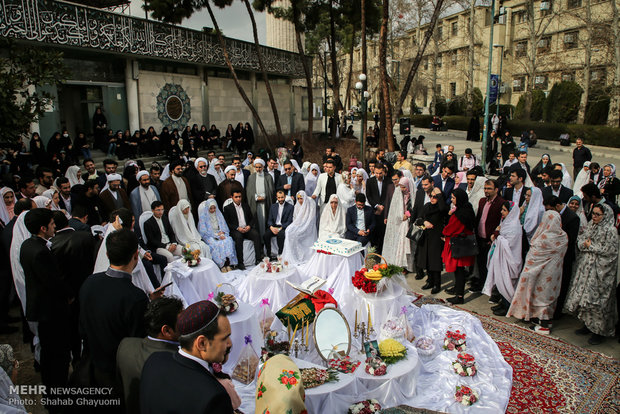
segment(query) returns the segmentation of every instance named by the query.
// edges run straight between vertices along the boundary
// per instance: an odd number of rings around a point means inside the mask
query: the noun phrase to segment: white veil
[[[564,163],[559,163],[562,167],[563,178],[562,179],[562,185],[563,185],[568,188],[573,188],[573,181]]]
[[[484,190],[484,185],[487,180],[487,178],[483,176],[476,177],[476,179],[474,184],[472,188],[471,194],[468,195],[469,202],[471,203],[475,213],[477,214],[480,200],[485,197]]]
[[[575,179],[573,189],[574,194],[579,196],[581,199],[582,195],[581,188],[589,182],[590,172],[585,170],[582,168]],[[590,161],[586,161],[582,167],[588,167],[591,163]]]
[[[346,232],[346,219],[345,210],[342,205],[336,194],[332,194],[329,199],[328,205],[324,208],[320,218],[318,240],[325,240],[331,237],[343,238]],[[335,214],[332,212],[331,203],[334,199],[338,201],[338,206]]]
[[[315,201],[306,195],[305,191],[298,191],[295,197],[302,197],[303,203],[296,202],[294,210],[293,221],[286,230],[285,235],[285,240],[282,257],[293,264],[299,264],[308,261],[312,253],[311,247],[317,239],[317,228],[316,224],[317,208]]]
[[[0,221],[2,221],[5,225],[11,220],[8,209],[7,208],[3,198],[6,193],[11,192],[15,194],[14,190],[9,187],[4,187],[0,188]]]
[[[345,215],[347,209],[355,204],[355,191],[350,185],[345,183],[345,174],[349,175],[349,172],[343,171],[342,176],[342,182],[338,185],[337,189],[337,193],[339,201],[339,206],[341,206],[345,212]]]
[[[387,220],[383,249],[382,251],[386,261],[391,264],[409,269],[413,269],[413,258],[410,240],[406,237],[409,226],[409,222],[403,220],[405,212],[403,194],[399,184],[394,188],[394,194],[391,202]]]
[[[176,206],[171,209],[169,213],[169,220],[178,242],[183,246],[190,245],[190,250],[201,250],[201,257],[211,258],[210,251],[197,229],[191,211],[185,216],[182,211],[190,206],[189,200],[181,199]]]
[[[25,276],[23,268],[20,261],[20,252],[22,243],[27,239],[31,237],[30,233],[27,229],[24,222],[27,211],[25,211],[20,214],[15,223],[13,230],[13,234],[10,249],[10,259],[13,278],[17,294],[21,302],[24,315],[26,312],[26,299]]]
[[[542,191],[537,187],[530,187],[532,194],[529,202],[523,226],[523,230],[524,230],[529,242],[533,235],[541,220],[542,216],[545,211],[545,208],[543,204],[543,200]]]
[[[66,170],[65,176],[69,181],[71,187],[72,187],[77,184],[84,184],[84,180],[80,177],[78,180],[77,174],[78,170],[79,172],[81,167],[73,165],[69,167],[68,166],[67,172]]]

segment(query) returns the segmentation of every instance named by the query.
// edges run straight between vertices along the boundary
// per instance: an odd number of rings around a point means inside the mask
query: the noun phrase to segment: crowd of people
[[[466,288],[489,295],[495,314],[530,321],[536,333],[550,334],[553,320],[570,313],[584,324],[577,332],[589,335],[592,346],[615,334],[617,319],[618,208],[616,200],[620,187],[613,165],[598,166],[579,139],[574,154],[574,181],[564,164],[553,164],[548,153],[531,169],[525,152],[503,151],[486,176],[471,148],[457,156],[453,146],[437,146],[432,163],[412,163],[406,151],[396,152],[393,163],[382,149],[364,165],[354,160],[345,166],[333,147],[327,147],[321,160],[305,160],[300,142],[294,141],[291,148],[253,155],[251,141],[233,141],[237,151],[230,163],[212,148],[229,148],[228,134],[200,142],[206,157],[185,149],[185,133],[191,143],[210,135],[190,127],[183,131],[184,148],[165,165],[155,162],[147,168],[136,156],[152,151],[154,136],[147,132],[148,146],[123,147],[131,141],[109,141],[103,120],[94,145],[120,157],[130,155],[122,174],[117,173],[118,161],[110,156],[98,167],[87,152],[73,152],[64,171],[46,162],[64,150],[88,149],[62,135],[51,138],[45,158],[30,151],[31,159],[3,181],[0,219],[3,261],[0,295],[0,331],[15,332],[9,310],[14,291],[22,313],[24,342],[37,338],[34,350],[45,386],[65,387],[69,380],[69,365],[73,364],[73,382],[113,387],[129,412],[167,412],[171,399],[189,408],[174,412],[196,411],[195,407],[211,407],[213,412],[232,412],[236,400],[226,375],[218,371],[230,351],[230,325],[222,311],[206,300],[183,309],[183,304],[160,289],[161,275],[167,264],[180,258],[184,249],[199,250],[203,260],[212,260],[222,272],[258,264],[263,258],[280,256],[293,265],[307,262],[314,241],[338,236],[374,247],[389,263],[403,267],[417,279],[427,279],[422,289],[438,294],[447,280],[451,304],[464,304]],[[154,352],[168,350],[173,352],[148,358]],[[188,391],[203,383],[201,394]],[[33,137],[29,146],[36,148],[39,137]]]

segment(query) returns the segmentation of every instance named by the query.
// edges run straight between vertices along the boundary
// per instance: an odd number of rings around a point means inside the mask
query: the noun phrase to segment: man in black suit
[[[91,159],[86,159],[83,161],[83,165],[86,170],[86,173],[83,178],[84,182],[91,180],[96,180],[100,184],[100,188],[104,188],[103,187],[107,181],[106,174],[102,172],[96,170],[94,161]],[[106,159],[104,162],[104,169],[105,167],[105,163]],[[112,161],[114,160],[108,160]]]
[[[417,219],[422,217],[422,213],[424,205],[430,202],[431,193],[435,187],[434,181],[430,175],[426,174],[421,178],[420,183],[421,188],[416,192],[415,199],[413,204],[412,215],[411,219],[415,222]],[[420,280],[424,278],[424,268],[418,266],[416,261],[416,274],[415,279]]]
[[[146,362],[142,371],[140,390],[140,406],[142,414],[187,413],[231,414],[233,410],[231,400],[226,390],[217,379],[221,374],[213,370],[212,364],[225,364],[232,346],[230,322],[223,312],[213,302],[204,300],[193,304],[180,314],[177,321],[180,349],[176,352],[157,352],[151,355]]]
[[[270,158],[268,162],[267,168],[265,172],[271,176],[275,185],[277,186],[279,181],[279,178],[281,174],[278,168],[278,161],[274,158]]]
[[[144,318],[147,337],[143,338],[128,337],[123,339],[118,348],[116,359],[118,377],[122,386],[126,412],[128,414],[140,413],[140,381],[143,367],[147,359],[155,352],[176,352],[178,347],[177,318],[183,310],[183,303],[179,298],[172,296],[164,296],[149,303]]]
[[[283,190],[279,190],[276,195],[277,201],[270,207],[267,222],[267,227],[264,236],[264,241],[267,252],[267,256],[272,257],[271,244],[271,240],[274,236],[277,238],[278,250],[278,254],[281,255],[283,250],[284,245],[286,228],[292,223],[294,210],[293,206],[285,201],[285,194]]]
[[[87,209],[88,220],[87,224],[90,226],[97,225],[101,225],[107,223],[107,217],[103,217],[103,206],[99,197],[99,192],[100,188],[98,182],[95,180],[89,180],[83,185],[77,185],[73,187],[80,187],[78,191],[73,191],[74,209],[78,204],[83,206]]]
[[[520,151],[517,155],[518,163],[515,164],[511,167],[519,167],[523,169],[527,172],[528,176],[530,173],[530,167],[527,161],[528,154],[524,151]]]
[[[341,157],[335,152],[335,147],[331,146],[325,149],[325,153],[322,158],[323,164],[325,164],[326,163],[328,159],[332,159],[334,162],[335,172],[339,172],[343,170],[343,165]]]
[[[151,251],[165,257],[168,263],[172,262],[178,257],[182,256],[182,246],[178,245],[174,232],[170,224],[167,214],[164,214],[164,206],[162,201],[154,201],[151,205],[153,216],[144,222],[144,234],[147,246]]]
[[[92,274],[95,262],[95,246],[94,239],[89,232],[77,231],[68,225],[68,220],[62,211],[53,211],[56,228],[56,234],[51,240],[51,251],[58,264],[61,274],[69,290],[69,297],[77,298],[81,286],[87,277]],[[68,320],[70,331],[70,339],[72,358],[74,364],[80,360],[81,354],[81,342],[78,329],[79,301],[75,299],[69,306],[70,315]]]
[[[579,216],[569,209],[566,204],[562,202],[557,196],[552,196],[544,199],[544,205],[546,210],[555,210],[561,215],[562,223],[562,228],[568,237],[568,247],[563,262],[563,267],[560,294],[559,294],[553,319],[558,319],[562,314],[562,310],[568,291],[572,275],[572,270],[573,264],[576,258],[576,244],[580,226],[580,221]]]
[[[280,174],[278,181],[276,185],[276,191],[284,190],[286,196],[291,197],[295,203],[296,199],[296,195],[298,191],[305,190],[305,184],[304,179],[302,174],[293,171],[293,166],[290,161],[286,161],[283,165],[284,170],[284,174]]]
[[[373,209],[375,217],[375,228],[372,235],[371,241],[372,245],[376,247],[379,253],[382,250],[386,226],[384,220],[384,211],[386,204],[386,200],[392,184],[385,176],[386,168],[383,164],[377,163],[374,170],[374,176],[368,179],[366,183],[366,195],[368,202]]]
[[[86,223],[88,223],[88,211],[83,205],[79,204],[72,209],[71,217],[68,221],[68,225],[77,231],[81,231],[90,232],[90,226]]]
[[[72,209],[71,186],[67,177],[58,177],[56,180],[56,186],[59,191],[59,204],[60,208],[66,210],[71,215]]]
[[[503,199],[508,201],[512,201],[520,206],[524,203],[526,193],[528,188],[524,186],[525,179],[527,174],[525,170],[521,168],[514,168],[510,173],[509,180],[511,187],[504,189]]]
[[[250,175],[251,174],[249,170],[244,169],[242,166],[241,160],[239,156],[234,156],[232,159],[232,164],[236,169],[236,174],[235,179],[241,183],[244,188],[246,186],[248,179]]]
[[[362,243],[363,246],[368,243],[375,226],[375,216],[372,207],[366,206],[366,196],[362,193],[358,193],[356,197],[355,205],[349,208],[346,213],[346,226],[347,230],[345,234],[345,238],[351,240],[355,240]]]
[[[55,226],[52,210],[36,208],[26,213],[24,223],[32,237],[24,241],[20,250],[20,262],[24,270],[26,293],[26,317],[29,322],[38,322],[37,330],[41,348],[40,362],[42,383],[48,387],[63,387],[67,385],[70,356],[69,334],[67,321],[69,316],[70,291],[67,287],[57,263],[48,246],[48,240],[54,236]],[[48,409],[52,412],[59,412],[59,407],[51,403]],[[53,399],[57,397],[53,393],[45,396]]]
[[[106,245],[110,266],[107,271],[89,276],[83,284],[79,294],[80,306],[79,325],[84,344],[84,355],[92,361],[93,386],[116,387],[116,353],[121,340],[126,337],[145,337],[144,315],[149,299],[146,294],[132,283],[132,273],[139,260],[138,249],[138,239],[135,233],[128,228],[122,228],[108,235]],[[163,290],[151,293],[149,297],[153,300],[163,294]]]
[[[542,189],[542,195],[544,199],[554,196],[558,197],[561,203],[566,204],[573,195],[573,190],[562,185],[563,173],[559,170],[553,170],[549,173],[551,185]]]
[[[262,248],[259,234],[255,227],[256,222],[255,217],[252,217],[251,211],[247,203],[242,203],[242,192],[233,190],[232,197],[233,202],[224,207],[223,215],[229,227],[230,236],[234,239],[238,261],[238,269],[245,270],[243,251],[243,241],[247,239],[253,241],[255,252],[255,261],[257,265],[262,257]]]
[[[451,203],[450,202],[452,192],[455,186],[455,181],[451,176],[454,172],[452,166],[446,165],[448,166],[444,166],[440,174],[433,177],[434,186],[441,189],[447,204]]]

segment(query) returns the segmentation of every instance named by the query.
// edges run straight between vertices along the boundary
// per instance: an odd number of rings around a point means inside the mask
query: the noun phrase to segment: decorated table
[[[340,287],[344,284],[350,284],[350,276],[363,265],[362,253],[358,252],[348,257],[332,254],[319,253],[315,251],[307,263],[298,266],[300,273],[306,278],[313,276],[317,276],[327,280],[325,287],[327,289],[331,288],[336,292],[332,294],[337,300],[341,300],[345,299],[344,292]]]
[[[259,265],[254,267],[240,283],[237,287],[238,295],[240,299],[254,306],[260,306],[263,299],[268,298],[270,309],[274,312],[281,308],[295,296],[298,292],[287,283],[301,284],[303,279],[297,267],[293,266],[284,266],[277,271],[274,270],[268,271],[272,269],[271,263],[268,268],[264,261]]]
[[[256,351],[257,355],[260,355],[262,340],[262,336],[256,309],[255,307],[240,301],[238,309],[227,316],[231,326],[231,340],[234,345],[231,349],[228,360],[223,366],[223,372],[232,372],[234,365],[238,360],[248,335],[250,336],[251,344],[252,348]]]

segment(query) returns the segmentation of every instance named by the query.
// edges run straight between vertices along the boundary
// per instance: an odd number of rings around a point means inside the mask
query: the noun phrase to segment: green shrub
[[[448,106],[447,115],[464,115],[466,110],[466,104],[467,106],[466,98],[462,95],[460,95],[455,97],[449,102]]]
[[[500,104],[499,109],[499,115],[501,115],[506,119],[512,119],[515,111],[515,107],[513,105],[507,104]],[[493,114],[497,113],[497,108],[495,104],[491,104],[489,110],[490,117],[492,117],[492,113]],[[481,114],[484,115],[484,113]]]
[[[524,118],[525,114],[524,115],[525,99],[525,94],[522,94],[519,98],[518,102],[516,106],[514,115],[514,119],[521,120]]]
[[[440,117],[442,117],[446,114],[447,110],[447,104],[445,98],[441,96],[437,96],[437,102],[433,105],[435,105],[435,114]]]
[[[447,124],[448,130],[462,130],[467,131],[469,124],[471,118],[466,116],[446,116],[442,118]]]
[[[543,91],[539,90],[534,90],[532,93],[532,102],[530,114],[530,120],[537,121],[542,120],[543,111],[543,107],[545,100],[545,95]],[[525,106],[526,92],[520,96],[520,97],[516,107],[514,115],[515,119],[525,119]]]
[[[472,106],[474,115],[480,115],[484,113],[484,102],[482,93],[480,89],[476,87],[473,90],[473,104]]]
[[[409,118],[411,118],[411,122],[414,127],[421,128],[430,128],[430,127],[433,117],[432,115],[414,115]]]
[[[610,101],[610,96],[602,90],[592,91],[589,96],[584,122],[585,124],[594,125],[604,125],[607,123]]]
[[[620,148],[620,128],[612,128],[604,126],[596,125],[566,124],[558,123],[548,123],[517,120],[512,120],[508,122],[508,128],[511,132],[513,136],[519,136],[523,131],[533,129],[537,135],[538,139],[549,140],[557,142],[561,134],[568,133],[573,143],[576,137],[581,137],[585,140],[586,144],[606,146]]]
[[[581,96],[584,90],[576,82],[568,81],[563,81],[553,85],[547,97],[544,102],[543,111],[543,118],[545,122],[568,123],[576,121],[579,109]]]

